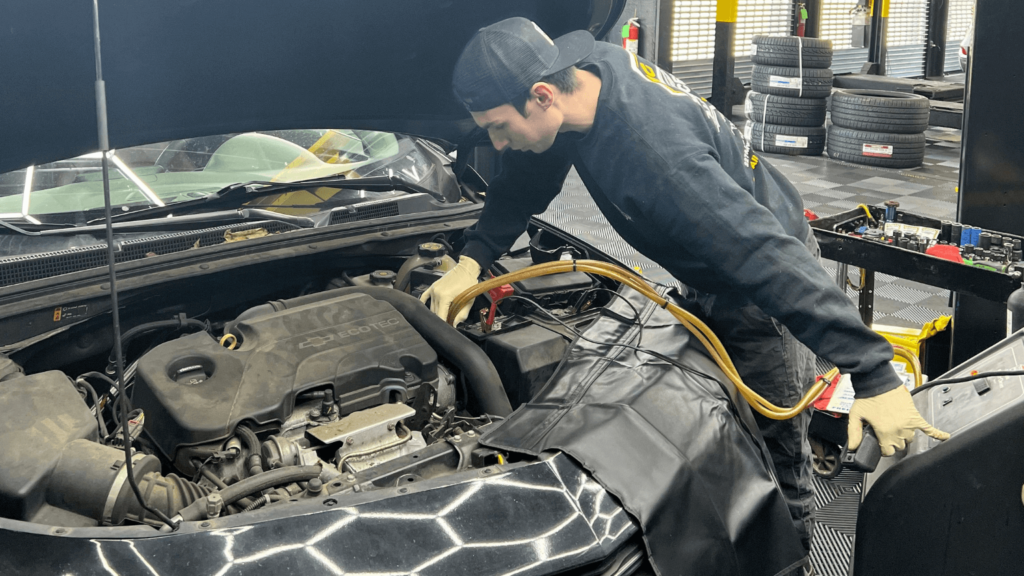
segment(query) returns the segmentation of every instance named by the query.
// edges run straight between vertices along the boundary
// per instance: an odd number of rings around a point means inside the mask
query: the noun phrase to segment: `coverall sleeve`
[[[664,232],[666,248],[682,250],[718,272],[764,311],[782,322],[796,338],[819,356],[831,361],[844,373],[850,373],[857,398],[871,397],[896,388],[902,383],[890,364],[894,352],[887,341],[864,325],[851,301],[832,281],[817,261],[801,242],[786,233],[777,219],[727,174],[711,151],[695,153],[670,163],[658,155],[665,168],[652,184],[657,193],[633,195],[625,201],[646,224]]]
[[[503,153],[501,171],[488,186],[485,203],[480,220],[466,232],[467,243],[461,254],[473,258],[485,271],[499,257],[510,248],[515,241],[526,229],[530,218],[544,211],[561,189],[572,163],[568,155],[563,151],[554,148],[542,154],[511,151]]]

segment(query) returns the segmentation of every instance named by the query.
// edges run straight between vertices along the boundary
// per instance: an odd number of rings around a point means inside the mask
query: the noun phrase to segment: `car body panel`
[[[961,70],[966,73],[968,70],[970,54],[973,45],[974,37],[974,27],[973,21],[959,46],[959,53],[958,57]]]
[[[368,492],[327,495],[321,500],[209,521],[204,528],[195,523],[173,534],[160,534],[148,528],[50,528],[35,531],[30,524],[0,518],[0,536],[7,545],[0,557],[0,573],[100,575],[119,574],[216,574],[222,576],[257,573],[339,574],[362,573],[499,576],[508,574],[531,575],[551,574],[597,562],[615,552],[639,532],[637,526],[613,496],[564,454],[551,454],[536,462],[522,465],[497,466],[437,482],[426,481],[420,485]]]

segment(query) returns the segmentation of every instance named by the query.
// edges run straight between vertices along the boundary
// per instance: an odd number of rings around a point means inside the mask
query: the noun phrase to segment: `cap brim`
[[[554,40],[555,45],[559,50],[559,54],[550,68],[544,72],[544,77],[574,65],[591,54],[595,44],[595,38],[587,30],[577,30],[561,36]]]

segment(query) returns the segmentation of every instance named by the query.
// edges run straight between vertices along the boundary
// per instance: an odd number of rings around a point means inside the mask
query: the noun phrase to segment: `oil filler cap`
[[[167,374],[171,380],[181,385],[190,386],[196,386],[201,384],[207,380],[213,373],[213,367],[212,363],[209,359],[201,357],[186,357],[172,362],[168,367]]]

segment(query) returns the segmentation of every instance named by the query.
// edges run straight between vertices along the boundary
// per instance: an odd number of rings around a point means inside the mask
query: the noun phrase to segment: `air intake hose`
[[[230,333],[239,322],[287,309],[320,302],[352,294],[364,294],[392,305],[421,335],[431,346],[461,371],[480,409],[485,413],[504,417],[512,413],[512,407],[496,370],[487,355],[467,338],[435,315],[415,297],[395,289],[383,287],[347,287],[298,297],[293,299],[274,301],[251,308],[239,315],[235,321],[225,325],[225,333]]]
[[[103,525],[120,525],[126,520],[145,523],[155,526],[163,526],[163,522],[147,513],[138,502],[127,481],[127,471],[124,466],[124,454],[122,450],[85,440],[76,440],[66,446],[49,482],[46,500],[53,505],[93,519]],[[171,516],[208,494],[210,490],[172,474],[165,476],[160,474],[160,461],[154,456],[137,453],[133,458],[133,471],[141,492],[149,506]]]

